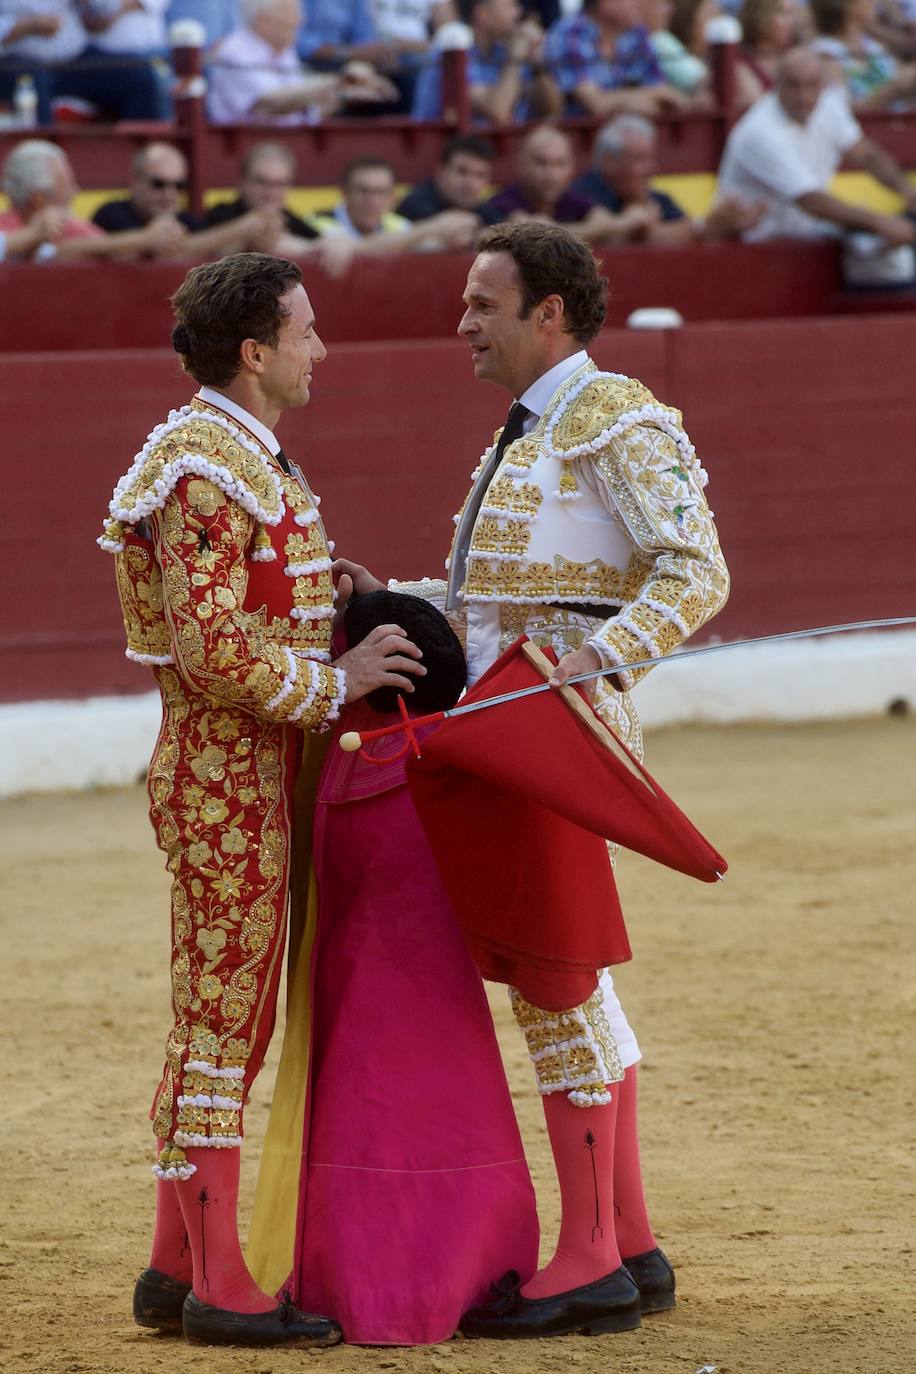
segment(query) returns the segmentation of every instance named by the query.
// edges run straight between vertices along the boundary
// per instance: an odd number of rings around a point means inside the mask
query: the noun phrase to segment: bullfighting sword
[[[678,662],[739,648],[787,642],[799,639],[824,637],[857,631],[916,625],[916,616],[902,616],[815,627],[699,646],[662,657],[650,657],[607,667],[570,677],[564,685],[572,686],[646,667]],[[413,733],[419,727],[494,707],[547,691],[557,690],[546,682],[477,701],[420,717],[409,717],[402,697],[398,698],[401,722],[370,731],[343,733],[338,744],[346,752],[356,752],[365,742],[390,735],[404,733],[407,737],[405,752],[410,747],[419,758],[419,746]]]

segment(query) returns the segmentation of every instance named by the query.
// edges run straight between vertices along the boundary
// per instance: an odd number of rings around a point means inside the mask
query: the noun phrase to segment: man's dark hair
[[[394,177],[396,176],[394,169],[389,162],[382,158],[371,155],[365,155],[352,160],[344,169],[341,178],[341,184],[344,189],[348,187],[354,175],[360,171],[370,169],[383,169]]]
[[[583,344],[590,342],[601,329],[606,313],[607,278],[600,276],[597,260],[585,243],[560,225],[537,222],[498,224],[486,230],[479,240],[478,252],[508,253],[516,264],[522,295],[521,318],[527,318],[535,307],[549,295],[558,294],[564,301],[565,331]]]
[[[283,324],[289,313],[282,305],[282,298],[301,281],[301,270],[294,262],[264,254],[251,252],[236,254],[192,268],[171,300],[177,322],[172,332],[172,346],[181,356],[183,369],[202,385],[225,386],[235,377],[241,368],[240,346],[247,337],[275,348]]]
[[[466,684],[467,670],[464,654],[459,641],[444,616],[428,602],[415,596],[383,590],[352,597],[347,607],[344,624],[348,643],[352,648],[380,625],[396,624],[405,630],[410,640],[422,650],[427,676],[412,678],[416,690],[405,698],[412,714],[420,715],[448,709],[456,704]],[[392,687],[379,687],[369,693],[365,699],[372,709],[385,714],[396,713],[399,689]]]
[[[486,161],[491,164],[495,161],[496,153],[493,145],[490,140],[480,135],[471,134],[454,136],[446,142],[442,150],[440,158],[440,165],[445,166],[457,155],[463,153]]]
[[[812,0],[811,10],[816,32],[820,35],[832,37],[841,35],[845,27],[849,7],[848,0]]]

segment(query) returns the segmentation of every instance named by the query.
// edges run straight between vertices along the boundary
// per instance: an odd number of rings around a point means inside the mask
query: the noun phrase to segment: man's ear
[[[240,356],[243,368],[261,375],[264,370],[264,356],[266,345],[252,338],[247,338],[240,344]]]
[[[565,317],[565,307],[563,299],[559,294],[555,293],[545,298],[537,308],[538,323],[543,328],[552,332],[563,329]]]

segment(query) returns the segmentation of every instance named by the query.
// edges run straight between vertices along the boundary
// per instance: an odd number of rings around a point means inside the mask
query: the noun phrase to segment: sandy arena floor
[[[454,1342],[427,1350],[212,1351],[136,1329],[129,1318],[133,1277],[144,1266],[153,1198],[147,1111],[167,1022],[166,879],[146,821],[143,790],[33,797],[0,805],[5,963],[0,1288],[2,1369],[12,1374],[150,1374],[171,1371],[260,1374],[321,1366],[341,1374],[374,1370],[520,1374],[566,1369],[623,1374],[692,1374],[705,1364],[724,1374],[912,1374],[916,1370],[914,1109],[916,849],[916,720],[895,718],[866,723],[670,731],[650,737],[650,762],[657,776],[731,860],[729,882],[711,889],[630,856],[620,879],[637,959],[619,977],[624,999],[643,1044],[642,1130],[646,1175],[657,1230],[678,1271],[679,1307],[627,1335],[508,1345]],[[539,1195],[548,1253],[557,1220],[541,1114],[519,1040],[499,994],[494,1002]],[[248,1116],[247,1187],[249,1197],[270,1091],[266,1073]]]

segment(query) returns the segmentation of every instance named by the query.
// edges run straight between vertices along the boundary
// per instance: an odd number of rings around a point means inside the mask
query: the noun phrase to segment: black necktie
[[[457,593],[464,580],[470,543],[474,526],[491,482],[495,476],[505,450],[513,441],[521,437],[525,421],[533,413],[516,400],[510,408],[505,426],[495,447],[479,475],[472,493],[467,502],[456,533],[447,587],[446,606],[450,610],[457,605]]]
[[[494,456],[492,465],[494,470],[498,465],[506,448],[514,441],[522,436],[524,424],[532,412],[519,402],[515,401],[510,408],[505,426],[500,436]]]
[[[291,471],[289,462],[282,448],[280,448],[275,456],[281,468],[287,475],[291,475]]]

